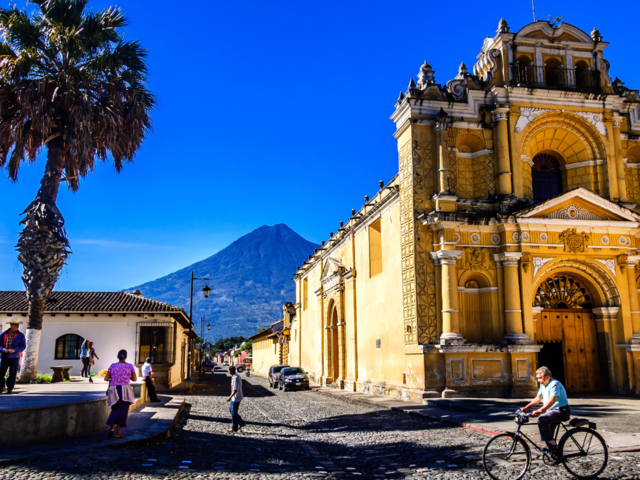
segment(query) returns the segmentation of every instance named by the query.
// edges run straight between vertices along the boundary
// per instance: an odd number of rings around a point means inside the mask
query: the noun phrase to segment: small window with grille
[[[80,359],[80,354],[81,346],[85,338],[75,334],[66,334],[56,339],[54,360],[69,359]]]
[[[150,358],[152,364],[168,364],[173,363],[173,345],[174,341],[173,326],[172,322],[138,322],[138,363],[141,364],[145,362],[146,358]]]
[[[542,202],[558,195],[562,193],[562,177],[559,164],[555,157],[549,154],[542,153],[535,156],[533,160],[532,175],[533,198],[535,203]]]

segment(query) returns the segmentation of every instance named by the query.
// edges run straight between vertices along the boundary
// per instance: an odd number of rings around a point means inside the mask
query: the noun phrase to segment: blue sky
[[[119,175],[110,164],[101,164],[75,194],[62,188],[58,204],[65,217],[73,253],[60,278],[57,289],[84,290],[118,290],[152,280],[215,253],[240,236],[264,224],[286,223],[307,239],[318,243],[362,204],[364,195],[376,193],[378,179],[388,181],[397,171],[397,152],[390,115],[400,90],[404,90],[425,59],[435,68],[437,81],[444,84],[455,75],[461,60],[471,69],[485,37],[493,35],[502,16],[515,31],[532,21],[531,1],[493,3],[459,2],[253,2],[208,1],[185,3],[163,0],[124,0],[118,3],[132,21],[127,30],[128,39],[139,39],[150,52],[150,87],[160,100],[154,115],[154,130],[133,162]],[[538,19],[565,14],[565,20],[589,32],[595,25],[610,45],[605,52],[612,72],[633,88],[640,88],[637,36],[638,2],[628,2],[622,11],[594,1],[536,1]],[[0,289],[23,289],[15,250],[20,214],[35,196],[44,167],[44,158],[34,164],[23,166],[18,184],[1,175],[2,208],[0,214]],[[98,10],[114,2],[100,0],[89,3]]]

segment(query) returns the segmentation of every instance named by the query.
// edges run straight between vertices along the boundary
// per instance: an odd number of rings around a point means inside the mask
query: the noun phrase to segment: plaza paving
[[[249,478],[295,479],[306,478],[385,478],[474,479],[487,478],[480,462],[482,449],[489,436],[479,432],[391,410],[385,406],[376,406],[321,394],[313,391],[283,393],[270,388],[263,377],[243,377],[246,397],[240,412],[249,425],[238,434],[226,433],[230,425],[226,397],[229,391],[229,377],[222,371],[197,384],[193,395],[187,397],[189,408],[170,439],[162,444],[126,449],[99,448],[71,451],[66,455],[46,455],[31,457],[28,461],[0,468],[0,479],[148,479],[189,478],[197,479],[220,478],[234,479]],[[602,478],[640,478],[640,453],[612,454],[609,466]],[[524,478],[541,479],[572,479],[564,468],[543,466],[537,458],[531,473]]]

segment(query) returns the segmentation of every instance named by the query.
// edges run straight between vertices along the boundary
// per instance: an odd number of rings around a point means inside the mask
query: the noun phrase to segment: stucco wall
[[[266,338],[266,336],[253,341],[252,349],[252,359],[253,371],[258,373],[267,374],[270,366],[279,364],[279,360],[277,351],[278,343],[272,338]]]

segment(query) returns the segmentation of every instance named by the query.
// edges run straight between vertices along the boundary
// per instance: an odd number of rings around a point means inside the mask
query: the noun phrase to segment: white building
[[[188,353],[189,319],[183,309],[169,304],[143,297],[139,292],[132,293],[120,292],[76,292],[54,291],[46,303],[39,354],[38,372],[51,373],[51,366],[72,365],[71,376],[79,376],[82,369],[82,363],[79,357],[81,343],[86,339],[94,342],[95,351],[100,359],[96,358],[91,370],[96,373],[117,361],[117,353],[121,348],[128,351],[128,362],[134,364],[139,369],[146,357],[151,357],[157,386],[171,388],[185,381],[188,373]],[[0,291],[0,318],[23,317],[24,322],[19,328],[25,332],[27,320],[27,300],[25,291]],[[197,335],[191,330],[192,341]],[[2,330],[6,329],[4,320]]]

